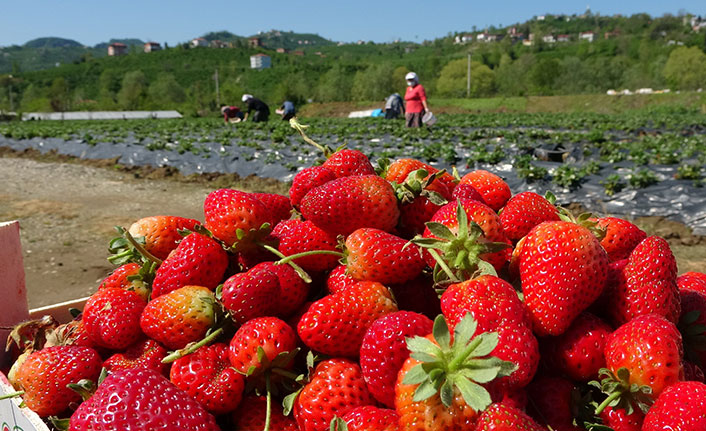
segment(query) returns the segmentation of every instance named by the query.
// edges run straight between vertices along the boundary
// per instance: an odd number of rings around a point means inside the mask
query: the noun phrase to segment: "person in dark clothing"
[[[221,106],[221,113],[223,114],[225,123],[235,123],[239,122],[243,120],[244,116],[243,112],[236,106]]]
[[[270,112],[268,105],[259,99],[255,98],[251,95],[245,93],[242,97],[242,101],[247,104],[248,108],[243,121],[247,121],[252,111],[255,111],[252,117],[252,122],[264,122],[268,121],[269,116]]]
[[[394,93],[387,98],[385,102],[384,113],[385,111],[385,119],[396,119],[401,115],[405,115],[405,108],[404,103],[402,97],[398,93]]]
[[[275,111],[276,113],[282,116],[282,120],[287,121],[295,116],[296,112],[293,102],[289,101],[284,101],[281,107]]]

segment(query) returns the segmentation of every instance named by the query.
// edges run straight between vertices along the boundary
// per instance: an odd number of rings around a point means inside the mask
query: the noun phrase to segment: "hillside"
[[[82,47],[83,45],[76,41],[70,39],[66,39],[57,37],[46,37],[42,38],[39,38],[29,41],[23,45],[27,48],[63,48]]]
[[[338,44],[315,35],[273,30],[257,34],[261,46],[252,47],[247,39],[224,30],[203,35],[206,40],[225,42],[222,49],[207,47],[195,49],[188,43],[154,53],[144,53],[136,46],[125,56],[107,57],[94,48],[76,47],[10,47],[0,50],[0,70],[14,73],[12,78],[0,76],[0,110],[19,109],[23,111],[121,109],[178,109],[188,115],[212,115],[218,111],[218,103],[237,103],[243,92],[255,94],[274,105],[285,99],[293,100],[298,105],[307,102],[379,101],[391,93],[404,91],[404,74],[411,70],[416,71],[430,96],[440,98],[467,98],[468,54],[472,54],[470,97],[516,97],[604,93],[609,90],[650,88],[656,90],[695,90],[706,87],[706,21],[692,15],[653,17],[645,14],[605,16],[588,13],[580,15],[542,15],[506,27],[460,32],[422,43],[374,43]],[[257,53],[266,53],[272,58],[272,68],[260,71],[251,69],[249,57]],[[38,70],[13,66],[22,52],[29,64],[49,63],[52,67]],[[58,59],[62,50],[70,50],[78,58],[68,64]],[[219,93],[214,78],[217,70],[219,78]],[[124,40],[129,44],[142,41]]]

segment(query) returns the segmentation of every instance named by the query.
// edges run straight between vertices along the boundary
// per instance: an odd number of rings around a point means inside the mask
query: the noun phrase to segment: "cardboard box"
[[[60,322],[67,322],[71,320],[69,308],[77,308],[82,309],[87,298],[80,299],[30,310],[28,309],[22,253],[19,221],[0,222],[0,293],[3,299],[0,303],[0,327],[9,328],[25,320],[39,318],[45,315],[51,315]],[[18,396],[10,399],[0,400],[0,429],[18,431],[50,431],[38,415],[26,407],[20,407],[22,401]],[[0,393],[7,394],[15,392],[4,374],[0,373]],[[9,366],[10,358],[6,355],[3,346],[0,350],[0,362],[4,366]],[[9,333],[9,329],[1,329],[0,334],[3,345]]]

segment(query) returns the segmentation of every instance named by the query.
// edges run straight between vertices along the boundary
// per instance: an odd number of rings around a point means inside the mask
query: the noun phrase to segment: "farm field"
[[[400,122],[378,119],[302,118],[301,122],[310,126],[307,132],[315,141],[333,148],[343,144],[362,151],[372,159],[413,157],[449,171],[456,169],[460,175],[475,169],[485,169],[503,176],[513,190],[552,191],[562,204],[577,203],[593,211],[627,217],[662,216],[686,224],[698,235],[706,235],[706,191],[703,187],[706,161],[706,116],[695,110],[669,108],[611,114],[584,113],[448,114],[432,129],[408,130]],[[34,122],[0,124],[0,146],[19,151],[31,149],[88,159],[110,159],[123,166],[171,167],[186,176],[196,174],[229,174],[241,177],[256,176],[288,183],[300,169],[315,163],[321,156],[320,151],[305,142],[287,123],[272,121],[266,124],[225,125],[217,119],[98,122]]]

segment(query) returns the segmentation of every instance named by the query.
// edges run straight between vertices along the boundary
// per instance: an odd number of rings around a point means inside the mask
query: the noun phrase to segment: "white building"
[[[271,57],[265,54],[259,53],[250,57],[251,68],[259,70],[265,69],[271,67]]]
[[[209,46],[209,42],[204,38],[200,37],[198,38],[192,39],[191,44],[192,47],[205,47]]]
[[[593,42],[595,34],[593,33],[595,32],[583,32],[579,34],[579,39],[581,40],[585,40],[589,42]]]

